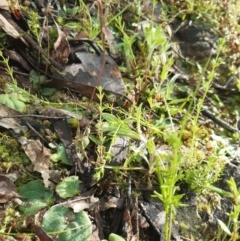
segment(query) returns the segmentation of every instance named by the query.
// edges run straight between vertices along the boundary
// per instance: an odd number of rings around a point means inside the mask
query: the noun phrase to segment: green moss
[[[79,120],[75,119],[69,119],[68,122],[71,128],[77,128],[79,125]]]
[[[17,164],[19,165],[26,166],[30,164],[30,161],[28,157],[27,157],[20,144],[18,141],[11,137],[4,134],[0,133],[0,158],[2,167],[3,167],[6,169],[10,168],[13,164]]]

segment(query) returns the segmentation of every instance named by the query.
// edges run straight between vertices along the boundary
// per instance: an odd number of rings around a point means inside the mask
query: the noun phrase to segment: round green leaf
[[[56,191],[61,198],[65,198],[72,197],[79,194],[79,187],[80,181],[79,181],[77,176],[71,176],[66,178],[56,186]]]
[[[92,230],[92,225],[90,220],[87,214],[83,211],[82,211],[78,213],[74,213],[71,209],[61,206],[57,206],[52,208],[47,212],[45,213],[42,224],[46,232],[51,232],[58,233],[58,237],[57,237],[56,241],[88,241],[90,236],[91,236]]]
[[[48,210],[43,217],[43,220],[42,225],[45,231],[48,232],[58,232],[62,231],[67,227],[67,223],[65,222],[66,218],[70,216],[71,212],[72,211],[68,208],[61,206],[57,206]]]
[[[45,188],[41,182],[39,181],[31,181],[25,185],[20,188],[19,193],[19,194],[27,199],[25,205],[19,207],[22,212],[27,216],[33,215],[34,214],[38,211],[52,204],[53,202],[53,194],[49,189]]]

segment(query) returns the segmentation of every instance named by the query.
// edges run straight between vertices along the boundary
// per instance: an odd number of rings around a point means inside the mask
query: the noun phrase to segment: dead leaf
[[[123,164],[123,163],[126,159],[127,155],[127,151],[129,147],[129,138],[125,137],[116,137],[113,144],[112,144],[111,148],[111,152],[113,157],[110,163],[110,165],[115,166],[119,166]]]
[[[8,35],[14,38],[19,38],[19,32],[4,18],[2,14],[0,14],[0,26],[6,33]]]
[[[143,214],[147,219],[159,235],[160,236],[164,229],[164,227],[166,215],[164,211],[161,211],[154,206],[153,204],[145,202],[139,203],[142,210]]]
[[[127,236],[126,234],[127,238],[127,241],[130,241],[131,239],[131,237],[133,237],[132,225],[131,218],[131,214],[129,209],[130,208],[126,206],[124,212],[123,218],[124,222],[124,226]]]
[[[41,9],[42,8],[43,10],[45,6],[44,5],[44,0],[36,0],[34,1],[38,8]]]
[[[153,227],[159,235],[160,237],[164,232],[164,226],[166,218],[166,214],[162,209],[162,211],[160,210],[154,205],[151,203],[143,202],[139,204],[142,210],[143,215],[147,218],[148,221]],[[176,241],[182,241],[177,225],[174,224],[176,223],[173,223],[171,235],[173,236]]]
[[[33,140],[29,139],[29,141],[26,137],[22,136],[17,140],[22,144],[22,147],[26,154],[32,162],[34,165],[34,171],[41,173],[43,180],[44,186],[47,188],[49,185],[49,179],[50,175],[49,172],[49,168],[51,164],[50,157],[50,150],[43,146],[41,142],[38,140]]]
[[[112,33],[108,27],[103,27],[102,30],[106,40],[107,40],[108,44],[109,44],[110,54],[115,60],[117,58],[120,57],[120,54],[117,48],[117,43]]]
[[[74,36],[73,40],[78,40],[89,39],[89,35],[87,33],[83,32],[79,32]]]
[[[52,53],[52,57],[55,61],[59,62],[62,66],[65,66],[67,64],[69,55],[71,51],[70,48],[67,38],[66,34],[62,31],[56,22],[54,21],[55,24],[57,28],[58,34],[58,38],[56,42],[54,44],[54,49]]]
[[[144,228],[148,228],[150,226],[149,223],[148,223],[146,218],[140,214],[139,217],[139,223],[140,227],[144,229]]]
[[[78,213],[83,210],[86,209],[90,209],[94,207],[97,202],[98,204],[99,199],[92,196],[88,199],[74,200],[69,201],[63,206],[68,207],[69,207],[73,209],[74,213]]]
[[[103,60],[102,55],[98,56],[90,53],[79,52],[75,53],[77,57],[82,63],[78,64],[67,65],[62,73],[55,71],[52,77],[52,81],[46,84],[47,87],[60,88],[65,88],[65,87],[73,89],[87,96],[91,96],[96,84],[103,87],[103,89],[119,97],[125,94],[125,90],[124,83],[121,77],[121,74],[114,60],[110,56],[106,56],[106,59],[103,72],[100,79],[98,83],[95,83],[102,67],[102,62]]]
[[[3,51],[4,55],[9,57],[10,59],[15,61],[19,63],[21,65],[22,65],[23,68],[30,72],[32,69],[27,62],[20,54],[15,51],[11,50],[7,50],[7,49]]]
[[[119,200],[119,198],[113,197],[109,199],[106,201],[104,201],[100,207],[100,211],[104,211],[109,209],[112,208],[117,208]]]
[[[2,117],[4,117],[12,115],[17,115],[20,113],[0,103],[0,110],[1,110],[0,114],[0,126],[6,129],[11,129],[16,133],[20,133],[20,131],[26,132],[25,131],[28,129],[25,127],[20,125],[20,122],[18,118],[1,118]]]
[[[10,5],[11,12],[14,16],[16,19],[17,20],[22,19],[20,18],[24,18],[23,17],[20,6],[18,0],[15,0],[13,4],[12,2],[12,5]]]
[[[99,231],[96,225],[94,224],[92,224],[92,228],[93,232],[92,232],[91,236],[90,236],[88,241],[100,241],[101,240],[99,236]]]
[[[18,195],[16,187],[12,180],[8,177],[3,175],[0,175],[0,203],[5,203],[12,200],[19,204],[20,206],[23,202],[18,198],[20,198],[19,193]]]
[[[9,2],[8,4],[7,0],[1,0],[0,5],[0,9],[7,10],[8,12],[9,8]]]
[[[123,95],[125,94],[125,90],[123,81],[121,75],[121,74],[116,63],[115,62],[110,56],[106,56],[106,59],[103,73],[102,74],[101,78],[98,85],[102,86],[105,90],[109,91],[112,93]],[[101,67],[102,69],[102,64],[103,60],[102,55],[100,56],[94,55],[90,53],[80,52],[74,54],[76,54],[76,55],[82,63],[82,66],[83,64],[85,70],[93,77],[93,83],[86,83],[89,85],[95,86],[96,78],[100,73]]]
[[[100,212],[101,211],[104,211],[109,209],[111,208],[115,208],[121,210],[124,208],[126,200],[126,196],[124,194],[123,196],[119,198],[115,197],[106,198],[106,196],[104,200],[101,200],[99,207]]]

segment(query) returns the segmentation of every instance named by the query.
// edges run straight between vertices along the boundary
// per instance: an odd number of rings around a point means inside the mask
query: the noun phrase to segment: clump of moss
[[[18,143],[18,141],[11,137],[3,133],[0,133],[0,156],[1,164],[0,164],[3,169],[9,169],[12,165],[16,164],[22,166],[26,166],[30,164],[30,160],[29,159],[26,155],[24,151],[22,149],[20,143]]]

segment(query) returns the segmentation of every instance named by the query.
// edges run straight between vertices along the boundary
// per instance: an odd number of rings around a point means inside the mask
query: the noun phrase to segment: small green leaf
[[[79,23],[75,22],[69,22],[64,25],[70,27],[75,30],[79,29]]]
[[[116,234],[112,233],[111,233],[108,238],[109,241],[124,241],[126,240],[122,237]]]
[[[66,8],[67,15],[68,14],[73,16],[77,14],[76,13],[79,11],[79,7],[77,5],[76,7],[70,8]]]
[[[50,157],[53,162],[59,162],[60,158],[58,154],[56,153],[53,154],[52,153]]]
[[[110,123],[115,123],[113,122],[118,123],[120,123],[118,122],[122,120],[120,120],[116,117],[115,116],[108,113],[102,113],[103,118],[109,122]]]
[[[63,8],[58,11],[58,16],[64,18],[66,18],[66,10],[64,10]]]
[[[71,163],[67,155],[65,147],[63,145],[59,145],[58,150],[57,148],[57,153],[59,157],[59,159],[62,163],[66,164],[71,165]]]
[[[156,149],[155,148],[155,144],[153,139],[151,139],[147,141],[147,147],[150,154],[153,155]]]
[[[41,95],[44,96],[49,96],[53,95],[56,91],[56,89],[54,88],[50,88],[44,87],[41,91]]]
[[[53,199],[53,194],[49,189],[45,188],[41,182],[39,181],[32,181],[24,185],[20,188],[19,193],[21,196],[26,197],[27,201],[26,201],[25,205],[19,207],[22,212],[27,216],[29,216],[35,214],[35,213],[43,208],[47,207],[49,204],[51,200],[52,203]]]
[[[92,226],[91,221],[88,216],[84,211],[82,211],[78,213],[73,213],[73,211],[68,208],[61,206],[52,207],[49,211],[45,213],[42,224],[46,232],[50,232],[59,233],[58,237],[57,237],[56,241],[88,241],[91,235],[92,231]]]
[[[79,152],[82,153],[86,148],[89,144],[90,142],[89,138],[86,134],[86,136],[79,136],[79,140],[80,140],[77,145],[78,149],[79,147]]]
[[[56,149],[58,146],[56,143],[52,142],[47,145],[52,149]]]
[[[127,124],[122,120],[108,113],[104,113],[102,114],[103,118],[109,123],[104,124],[102,127],[102,131],[107,132],[109,132],[109,134],[118,136],[129,137],[133,139],[141,139],[140,135],[136,132],[131,130]]]
[[[55,153],[51,154],[51,157],[50,157],[53,162],[59,162],[69,165],[71,165],[71,163],[67,155],[65,147],[64,148],[63,144],[61,144],[58,146],[57,147],[57,153]],[[52,143],[51,146],[53,149],[53,145]],[[55,149],[56,147],[57,146],[54,146]]]
[[[79,194],[79,187],[80,181],[79,181],[77,176],[71,176],[66,178],[56,186],[56,191],[61,198],[65,198],[72,197],[78,194]]]
[[[34,70],[33,69],[30,73],[30,77],[29,78],[30,82],[32,82],[34,90],[40,89],[38,88],[42,85],[40,84],[43,84],[45,80],[45,76],[44,75],[40,75]]]
[[[169,101],[169,105],[175,105],[183,102],[187,102],[186,101],[185,97],[184,99],[178,98],[174,98],[176,99],[171,99],[173,100]]]
[[[91,134],[89,135],[89,139],[93,142],[98,145],[102,145],[102,144],[101,140],[97,138],[97,137]]]
[[[123,126],[118,126],[110,125],[109,128],[103,130],[109,132],[110,135],[113,135],[125,137],[129,137],[133,139],[139,139],[139,140],[141,139],[140,135],[136,132],[131,130],[129,127]]]

